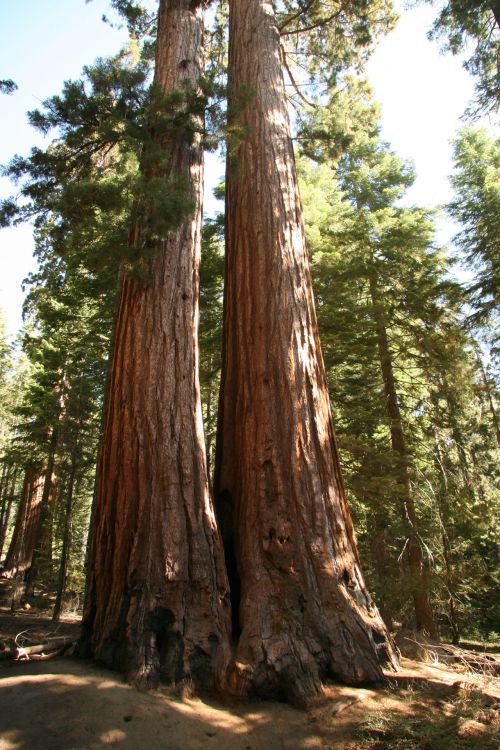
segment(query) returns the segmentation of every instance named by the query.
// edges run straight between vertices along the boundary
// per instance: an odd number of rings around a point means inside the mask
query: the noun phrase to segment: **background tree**
[[[224,263],[223,215],[213,220],[206,221],[204,226],[200,275],[200,374],[201,396],[203,411],[208,473],[211,480],[215,457],[218,397],[220,382],[223,301]]]
[[[491,324],[494,329],[498,324],[498,312],[500,304],[500,260],[498,251],[500,226],[500,139],[489,138],[485,130],[464,128],[454,141],[454,172],[450,178],[455,195],[447,207],[448,214],[458,223],[459,231],[453,241],[459,252],[457,260],[465,265],[473,275],[473,280],[468,286],[469,297],[472,308],[471,323]]]
[[[377,108],[365,83],[350,79],[332,93],[329,106],[318,110],[302,131],[299,143],[316,161],[301,159],[301,174],[308,233],[314,259],[313,270],[318,306],[318,316],[345,474],[369,579],[388,622],[413,619],[405,603],[419,591],[432,597],[438,620],[450,624],[443,583],[455,563],[460,564],[464,583],[474,578],[457,549],[466,539],[448,520],[466,515],[472,501],[470,482],[477,488],[477,478],[459,476],[460,466],[471,460],[468,436],[473,434],[470,409],[457,393],[442,402],[442,391],[456,382],[474,403],[477,375],[471,363],[471,343],[461,330],[459,312],[464,296],[461,288],[447,279],[449,265],[442,252],[433,247],[431,216],[417,208],[406,209],[397,204],[414,178],[412,170],[398,159],[380,139]],[[442,499],[454,510],[447,515],[444,531],[436,503],[443,478],[435,446],[438,438],[451,470]],[[420,547],[420,560],[402,576],[399,564],[407,555],[410,542]],[[417,609],[416,623],[423,629],[432,627]],[[490,457],[492,431],[482,446]],[[453,561],[442,544],[452,539]],[[466,532],[478,539],[482,532],[479,525]],[[494,490],[487,502],[496,504]],[[412,520],[406,517],[409,501]],[[485,463],[480,472],[490,473]]]
[[[463,54],[470,55],[463,65],[469,73],[476,77],[476,98],[468,110],[468,115],[474,117],[499,108],[500,96],[500,6],[497,0],[481,0],[471,3],[466,0],[450,0],[446,3],[440,2],[439,13],[430,32],[430,38],[445,38],[445,49],[455,54]],[[425,0],[434,4],[435,0]]]

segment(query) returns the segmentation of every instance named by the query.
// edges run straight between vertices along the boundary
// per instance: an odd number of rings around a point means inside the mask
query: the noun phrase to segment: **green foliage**
[[[132,69],[115,59],[98,62],[84,69],[84,79],[66,83],[62,95],[53,97],[44,103],[44,109],[29,113],[32,125],[46,134],[55,128],[58,136],[46,150],[33,149],[29,158],[15,157],[3,172],[12,179],[22,182],[18,200],[9,199],[1,206],[0,223],[5,226],[35,217],[35,226],[46,230],[50,223],[54,250],[68,252],[67,237],[75,254],[83,238],[79,261],[92,269],[125,262],[128,268],[147,275],[147,265],[160,239],[177,226],[192,205],[185,175],[178,178],[170,175],[170,152],[174,143],[191,142],[200,125],[206,100],[205,94],[188,89],[165,96],[156,85],[147,85],[148,68],[144,63]],[[106,248],[100,243],[100,257],[88,251],[96,236],[101,237],[103,224],[115,226]],[[129,233],[131,226],[140,230]]]
[[[200,275],[200,324],[199,331],[200,353],[200,381],[207,459],[209,475],[215,460],[215,444],[217,421],[218,395],[220,379],[222,330],[224,268],[223,217],[219,216],[216,220],[205,222],[203,233],[202,252]]]
[[[12,394],[12,368],[13,364],[12,359],[12,349],[7,336],[4,312],[0,308],[0,452],[3,453],[10,436],[11,424]]]
[[[430,35],[431,38],[445,38],[445,49],[453,53],[470,55],[463,65],[477,80],[475,88],[476,96],[474,103],[469,107],[468,114],[473,117],[498,108],[500,101],[500,6],[497,0],[482,0],[472,3],[467,0],[450,0],[446,3],[440,2],[439,12]],[[437,0],[425,0],[434,4]]]
[[[148,34],[155,35],[154,25],[155,19],[155,14],[149,11],[145,8],[143,3],[137,2],[134,0],[111,0],[111,5],[126,21],[130,33],[135,33],[141,36]],[[92,0],[85,0],[88,2]]]
[[[474,274],[474,279],[468,289],[473,310],[472,323],[483,322],[494,319],[500,306],[500,139],[490,138],[484,130],[464,128],[459,134],[454,143],[454,171],[451,181],[455,194],[454,198],[447,207],[448,213],[461,227],[454,240],[462,254],[460,258]]]
[[[324,80],[330,85],[335,85],[340,74],[347,69],[360,70],[372,50],[378,38],[393,28],[397,18],[390,0],[380,0],[368,3],[364,0],[350,0],[340,3],[330,0],[312,0],[306,1],[282,0],[278,22],[280,33],[285,42],[286,50],[289,57],[297,66],[304,66],[313,78]]]
[[[17,85],[13,80],[9,79],[0,80],[0,93],[9,95],[13,93],[18,89]]]
[[[496,528],[484,520],[495,517],[500,499],[495,489],[495,427],[482,418],[488,400],[479,392],[477,367],[469,339],[461,329],[460,310],[465,298],[462,288],[450,280],[446,255],[434,246],[432,214],[416,207],[406,209],[398,203],[413,180],[413,170],[392,153],[379,137],[378,110],[365,83],[348,78],[342,91],[332,91],[329,105],[301,123],[301,145],[306,156],[299,161],[302,194],[311,249],[319,328],[332,398],[344,476],[360,542],[365,570],[384,616],[411,622],[410,582],[400,564],[408,533],[401,515],[401,456],[391,448],[391,423],[387,409],[377,330],[382,323],[388,339],[390,360],[405,441],[412,496],[419,523],[418,539],[424,558],[430,568],[435,607],[444,631],[452,632],[456,619],[466,631],[480,614],[482,632],[489,632],[499,614],[493,601],[497,566],[494,555]],[[473,589],[480,580],[481,596]]]

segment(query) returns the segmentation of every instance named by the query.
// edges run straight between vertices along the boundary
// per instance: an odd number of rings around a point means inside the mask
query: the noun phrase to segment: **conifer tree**
[[[445,3],[440,3],[439,13],[430,32],[431,38],[443,38],[447,41],[445,48],[456,55],[465,53],[468,57],[463,64],[467,71],[476,78],[476,99],[468,108],[469,116],[476,117],[487,112],[497,110],[500,102],[500,65],[499,61],[500,45],[500,5],[497,0],[479,0],[473,3],[463,0],[450,0]],[[434,4],[436,0],[425,0]]]
[[[454,172],[451,177],[451,183],[456,195],[447,208],[450,215],[458,223],[459,231],[453,241],[460,252],[459,259],[464,262],[474,275],[473,283],[468,286],[473,310],[472,322],[498,324],[498,310],[500,306],[500,274],[499,243],[498,239],[500,231],[500,139],[489,138],[485,130],[464,128],[459,134],[454,143]]]
[[[440,618],[450,616],[451,629],[457,631],[457,592],[445,594],[447,585],[456,580],[454,566],[461,563],[454,550],[466,539],[451,524],[453,503],[459,515],[467,516],[466,504],[476,503],[462,482],[456,483],[457,472],[471,459],[464,435],[476,429],[465,425],[465,402],[455,394],[446,410],[434,411],[446,385],[458,379],[464,393],[473,393],[474,369],[462,369],[462,362],[469,362],[467,337],[461,332],[458,312],[464,298],[459,286],[446,279],[446,259],[432,245],[432,224],[426,212],[395,205],[413,179],[412,171],[393,155],[380,140],[377,109],[365,84],[351,80],[342,92],[333,91],[330,106],[319,111],[301,134],[302,147],[321,164],[302,159],[301,166],[308,232],[314,254],[313,273],[316,285],[319,320],[349,495],[352,500],[370,579],[387,619],[412,621],[404,602],[420,591],[432,596]],[[404,559],[411,541],[421,547],[422,567],[414,565],[412,575],[400,576],[398,560]],[[404,498],[400,476],[403,468],[419,524],[394,512]],[[442,462],[437,454],[451,441],[453,446],[446,494],[442,485]],[[402,432],[404,451],[394,450],[394,427]],[[418,613],[416,623],[423,629],[432,629]]]
[[[174,110],[172,119],[149,124],[154,138],[142,156],[142,174],[158,203],[139,209],[130,233],[130,243],[142,256],[143,279],[127,271],[122,274],[102,445],[97,476],[97,500],[84,627],[83,647],[101,661],[124,672],[130,680],[146,685],[179,681],[189,676],[197,683],[223,682],[228,653],[228,616],[227,585],[220,543],[208,489],[197,367],[198,267],[201,243],[202,145],[201,137],[203,105],[201,95],[203,19],[201,2],[182,0],[160,0],[154,87],[158,100],[169,96]]]
[[[283,696],[304,705],[320,690],[322,677],[331,674],[352,683],[380,679],[382,665],[396,663],[386,630],[364,584],[340,472],[317,328],[281,65],[278,26],[271,3],[251,0],[230,3],[229,60],[229,132],[238,138],[229,145],[226,203],[226,276],[221,390],[215,478],[216,506],[222,530],[231,584],[236,655],[231,681],[237,691]]]

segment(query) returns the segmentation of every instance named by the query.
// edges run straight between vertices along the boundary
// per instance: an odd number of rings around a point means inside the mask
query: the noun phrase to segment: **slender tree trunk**
[[[407,449],[398,402],[391,356],[382,307],[379,298],[376,279],[372,274],[369,279],[370,291],[375,322],[380,363],[384,387],[387,414],[390,424],[391,447],[398,456],[399,462],[397,467],[399,490],[399,499],[401,506],[401,516],[407,536],[405,545],[410,577],[417,629],[433,637],[437,634],[430,603],[428,574],[418,539],[418,525],[415,507],[411,491]]]
[[[272,3],[261,0],[231,0],[230,5],[229,93],[229,133],[242,141],[229,143],[226,218],[226,276],[222,374],[215,485],[217,511],[223,536],[232,591],[234,635],[238,640],[230,683],[237,692],[286,697],[297,704],[307,704],[321,689],[321,678],[331,674],[351,684],[381,678],[383,663],[397,663],[384,624],[366,589],[362,574],[341,478],[323,362],[320,349],[280,56],[280,43]]]
[[[9,480],[10,468],[5,461],[2,467],[2,474],[0,482],[0,497],[2,500],[2,509],[0,512],[0,523],[3,516],[4,503],[3,502],[5,495],[7,485],[8,486],[10,479]]]
[[[193,210],[158,246],[149,266],[150,283],[129,275],[123,275],[115,333],[103,440],[98,469],[96,516],[81,652],[124,672],[129,680],[148,686],[160,681],[177,682],[188,676],[199,684],[223,683],[228,656],[229,600],[223,556],[208,488],[198,374],[198,273],[201,243],[202,152],[201,134],[196,132],[192,144],[181,139],[160,141],[170,162],[164,180],[189,179]],[[183,90],[186,84],[195,90],[203,72],[202,48],[203,26],[201,0],[161,0],[158,23],[155,81],[166,94]],[[193,116],[200,132],[202,122]]]
[[[377,586],[374,585],[375,593],[379,610],[384,621],[387,627],[391,630],[393,629],[393,611],[394,593],[387,585],[394,573],[394,565],[387,551],[390,549],[388,541],[387,517],[380,512],[379,509],[373,509],[371,515],[369,545],[371,559],[374,564]]]
[[[448,617],[452,634],[452,642],[458,645],[460,638],[460,632],[455,604],[456,600],[456,595],[451,557],[451,549],[449,539],[443,519],[440,513],[440,523],[442,531],[441,537],[442,543],[443,558],[445,563],[445,581],[448,594]]]
[[[5,479],[2,495],[2,504],[0,526],[0,560],[2,557],[7,531],[9,524],[11,511],[14,498],[15,489],[17,478],[17,469],[15,469],[12,474],[9,473]]]
[[[456,592],[455,579],[453,567],[452,552],[449,535],[449,514],[444,500],[448,495],[448,480],[443,452],[437,434],[435,434],[435,445],[436,463],[443,479],[442,490],[435,494],[437,510],[441,532],[442,550],[443,558],[445,565],[445,582],[448,595],[448,617],[452,634],[452,639],[454,644],[459,644],[460,632],[456,608]]]
[[[500,445],[500,423],[496,411],[490,386],[485,368],[479,353],[477,359],[483,382],[485,392],[487,396],[490,413],[498,445]]]
[[[445,380],[444,379],[443,384],[448,410],[448,419],[453,439],[456,445],[459,461],[458,468],[465,486],[468,490],[471,496],[471,500],[474,502],[476,498],[474,475],[474,468],[471,469],[468,455],[466,447],[466,441],[456,418],[456,414],[459,413],[459,408]]]
[[[96,470],[95,474],[92,501],[89,520],[87,537],[85,547],[85,557],[84,561],[85,577],[85,593],[90,591],[92,568],[91,562],[93,558],[94,529],[96,524],[97,504],[99,493],[99,474]],[[106,416],[108,409],[108,401],[111,389],[111,366],[115,342],[115,337],[116,331],[113,327],[109,343],[108,354],[106,365],[106,370],[103,405],[101,412],[96,454],[98,460],[102,453],[104,437],[104,431],[106,420]],[[121,287],[122,275],[121,269],[117,275],[117,287],[115,297],[115,301],[113,319],[117,320],[119,308],[119,291]],[[86,603],[89,604],[90,598],[87,596]],[[86,618],[86,614],[84,611],[84,622]]]
[[[21,552],[21,546],[24,534],[31,483],[28,470],[25,470],[14,527],[4,566],[4,575],[11,577],[16,574],[16,563],[19,559]]]
[[[62,610],[62,605],[66,584],[71,538],[73,511],[73,498],[75,478],[77,465],[74,454],[71,459],[71,464],[66,494],[63,541],[58,579],[58,585],[52,620],[58,623]]]
[[[43,491],[43,475],[33,479],[27,470],[24,478],[16,520],[12,537],[6,558],[3,573],[7,576],[13,578],[23,573],[29,568],[33,556],[41,510],[41,506]]]
[[[56,453],[59,437],[59,429],[54,427],[50,440],[48,460],[43,482],[43,489],[37,521],[33,528],[34,533],[33,546],[33,551],[29,568],[26,577],[25,597],[33,596],[34,591],[34,587],[39,574],[40,563],[43,558],[49,556],[49,539],[51,543],[51,536],[48,535],[48,528],[51,523],[50,512],[52,502],[54,498],[54,470]]]

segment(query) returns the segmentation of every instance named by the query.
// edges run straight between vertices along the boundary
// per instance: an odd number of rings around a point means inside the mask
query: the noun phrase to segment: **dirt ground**
[[[500,681],[490,676],[466,673],[460,665],[456,669],[404,658],[401,671],[378,689],[330,685],[326,687],[326,700],[312,711],[302,712],[280,703],[260,702],[228,705],[194,697],[173,698],[163,691],[141,692],[126,684],[115,674],[74,658],[61,657],[48,661],[21,661],[5,660],[0,662],[0,750],[92,750],[111,746],[121,750],[192,750],[202,747],[217,750],[307,750],[317,748],[349,750],[408,748],[466,748],[500,747],[495,715],[500,699]],[[18,642],[28,638],[33,642],[48,636],[78,636],[79,620],[68,618],[56,627],[46,618],[27,613],[12,616],[4,610],[0,615],[0,640],[18,636]],[[448,737],[450,744],[437,744],[432,740],[410,740],[419,717],[426,727],[433,726],[439,737]],[[465,715],[460,713],[471,695],[481,699],[481,710]],[[363,736],[360,731],[368,716],[374,729]],[[396,724],[388,733],[386,717],[395,717]],[[409,721],[406,733],[404,721]]]

